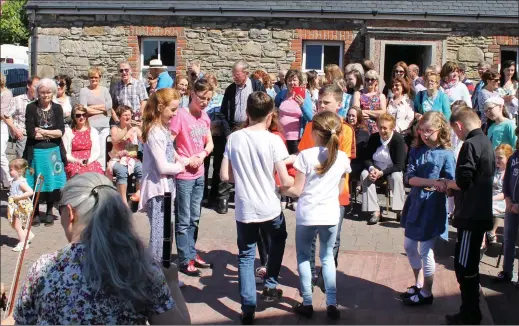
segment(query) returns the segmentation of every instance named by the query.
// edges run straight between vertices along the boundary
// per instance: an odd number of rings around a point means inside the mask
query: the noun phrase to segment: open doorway
[[[385,83],[391,83],[391,73],[394,65],[400,61],[404,61],[407,65],[414,64],[420,68],[420,75],[432,62],[432,46],[428,45],[415,45],[385,44],[384,69],[383,76]]]

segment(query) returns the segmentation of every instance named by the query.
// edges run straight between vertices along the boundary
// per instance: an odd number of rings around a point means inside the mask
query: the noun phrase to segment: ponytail
[[[332,130],[335,132],[330,133],[330,136],[326,145],[326,147],[328,151],[328,155],[323,164],[316,168],[316,170],[317,174],[322,175],[326,173],[333,165],[335,162],[337,158],[339,143],[339,139],[335,131],[336,130]]]
[[[328,149],[328,154],[324,162],[320,166],[316,167],[316,172],[320,175],[325,174],[334,164],[337,158],[339,147],[339,135],[342,130],[342,120],[336,113],[328,111],[323,111],[314,116],[312,124],[312,129],[316,131],[321,141],[321,145],[323,145]]]

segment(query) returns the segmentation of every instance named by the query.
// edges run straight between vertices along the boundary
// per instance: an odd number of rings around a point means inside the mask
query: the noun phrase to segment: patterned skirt
[[[23,199],[15,202],[12,197],[9,197],[7,207],[7,216],[10,223],[13,223],[14,218],[19,218],[22,223],[22,227],[25,227],[28,220],[32,213],[33,209],[32,201],[29,199]]]
[[[36,177],[41,173],[44,179],[41,192],[53,192],[57,190],[61,190],[64,186],[66,182],[66,176],[63,162],[62,161],[59,147],[52,147],[54,148],[42,149],[34,149],[34,155],[33,160],[29,163],[30,167],[34,170],[34,174],[31,174],[29,170],[26,176],[26,178],[29,185],[35,191],[39,190],[34,188]]]

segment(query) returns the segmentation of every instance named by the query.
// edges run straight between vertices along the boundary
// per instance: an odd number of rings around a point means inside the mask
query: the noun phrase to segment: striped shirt
[[[111,94],[114,109],[121,105],[126,105],[132,107],[134,113],[140,112],[141,102],[148,99],[148,95],[146,91],[146,88],[143,82],[132,77],[126,85],[120,80],[113,88]]]
[[[26,116],[26,108],[28,104],[35,101],[28,98],[27,94],[22,94],[12,98],[6,115],[12,118],[15,126],[23,131],[24,134],[26,134],[25,116]]]

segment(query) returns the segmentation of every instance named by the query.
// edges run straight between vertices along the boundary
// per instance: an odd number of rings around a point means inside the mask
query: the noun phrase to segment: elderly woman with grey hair
[[[178,286],[178,271],[175,265],[163,270],[156,264],[135,230],[131,211],[126,206],[110,180],[99,173],[84,173],[69,180],[63,189],[59,207],[62,227],[69,244],[56,252],[41,256],[31,267],[16,303],[13,317],[16,323],[23,325],[46,324],[62,325],[67,324],[89,325],[96,324],[116,325],[127,324],[190,324],[190,316],[182,294]]]
[[[46,226],[51,226],[54,222],[54,217],[51,212],[54,204],[59,198],[59,191],[65,185],[66,179],[64,165],[66,162],[66,153],[62,141],[62,137],[64,133],[64,124],[63,111],[62,106],[52,101],[57,92],[57,87],[55,81],[49,78],[45,78],[40,80],[36,87],[37,101],[29,103],[26,110],[26,123],[27,141],[23,156],[29,163],[29,166],[36,172],[32,175],[28,173],[26,177],[30,186],[34,189],[35,176],[42,174],[44,181],[41,191],[40,198],[40,202],[46,202],[46,214],[42,219]],[[39,204],[37,204],[35,217],[33,225],[38,227],[40,223],[39,208]]]

